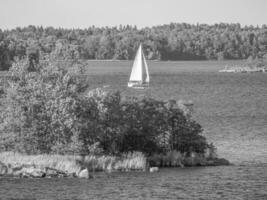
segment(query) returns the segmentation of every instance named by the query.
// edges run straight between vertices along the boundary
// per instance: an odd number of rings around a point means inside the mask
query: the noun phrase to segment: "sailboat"
[[[147,88],[149,85],[150,79],[148,70],[148,66],[143,52],[142,50],[142,46],[141,43],[136,54],[132,69],[130,77],[128,84],[128,87],[136,88],[141,89]]]

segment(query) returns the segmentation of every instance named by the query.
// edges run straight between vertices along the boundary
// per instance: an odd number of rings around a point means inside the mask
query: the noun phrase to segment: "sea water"
[[[83,200],[88,199],[177,199],[196,199],[211,200],[216,199],[267,200],[267,164],[250,164],[248,165],[220,166],[218,167],[201,167],[177,168],[168,168],[160,169],[159,173],[139,172],[119,172],[108,174],[100,173],[96,173],[94,179],[63,178],[59,179],[54,178],[48,179],[5,178],[3,177],[0,178],[0,199],[47,199],[70,200],[79,199]]]

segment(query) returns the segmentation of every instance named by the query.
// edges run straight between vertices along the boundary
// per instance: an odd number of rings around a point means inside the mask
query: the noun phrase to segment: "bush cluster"
[[[45,59],[34,65],[34,70],[29,70],[29,62],[25,60],[14,63],[9,72],[7,85],[4,89],[0,126],[0,149],[6,151],[15,151],[33,154],[43,153],[74,154],[102,153],[115,155],[127,152],[140,151],[149,155],[153,153],[176,150],[183,153],[198,152],[204,152],[208,145],[205,138],[201,135],[202,129],[200,125],[192,119],[186,111],[186,107],[180,106],[173,101],[165,102],[146,97],[140,98],[122,96],[120,92],[108,91],[97,89],[85,92],[86,86],[79,74],[80,70],[69,72],[63,67],[59,67],[55,61],[49,59]]]

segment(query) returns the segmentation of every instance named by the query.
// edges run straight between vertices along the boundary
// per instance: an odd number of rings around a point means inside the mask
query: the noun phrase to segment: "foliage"
[[[249,57],[257,58],[261,58],[267,55],[267,25],[260,27],[247,26],[241,27],[241,24],[229,24],[223,23],[211,25],[203,24],[198,24],[194,25],[183,23],[170,23],[170,24],[148,28],[137,29],[136,27],[128,26],[98,28],[93,26],[86,29],[68,29],[48,27],[39,27],[31,26],[2,31],[0,29],[0,70],[6,70],[11,66],[11,62],[16,57],[20,58],[26,56],[29,49],[36,48],[41,52],[48,54],[52,53],[53,55],[63,57],[66,59],[117,59],[126,60],[133,59],[136,50],[141,41],[143,44],[144,52],[148,59],[165,60],[191,60],[216,59],[220,60],[225,59],[245,59]]]
[[[261,59],[248,59],[245,65],[246,65],[251,68],[260,68],[264,69],[263,68],[267,69],[267,56]]]
[[[12,150],[29,153],[88,154],[120,154],[126,152],[139,151],[148,154],[176,150],[183,153],[198,152],[203,153],[208,146],[206,140],[201,134],[202,130],[201,126],[192,119],[185,106],[173,101],[165,102],[146,97],[140,98],[122,96],[120,92],[108,91],[101,89],[95,89],[85,95],[85,87],[79,74],[79,70],[68,72],[68,68],[60,67],[56,61],[48,57],[34,64],[34,71],[29,70],[29,60],[22,60],[14,63],[8,74],[8,85],[5,89],[3,109],[0,126],[0,148],[5,151]]]
[[[201,135],[202,129],[200,125],[193,120],[191,118],[187,110],[183,110],[173,101],[171,106],[168,102],[160,101],[150,98],[145,97],[141,98],[131,97],[123,97],[117,92],[105,92],[100,89],[90,92],[90,97],[96,99],[100,112],[100,132],[99,134],[100,138],[99,142],[104,151],[104,152],[114,154],[123,152],[140,151],[149,155],[156,152],[165,152],[175,150],[182,152],[191,152],[193,151],[203,153],[208,146],[205,138]]]
[[[41,61],[40,64],[35,65],[36,71],[28,71],[29,64],[26,60],[15,62],[10,70],[8,76],[9,78],[4,108],[1,118],[2,121],[1,126],[1,140],[4,149],[13,149],[24,152],[31,153],[39,153],[58,152],[62,153],[70,150],[69,146],[71,143],[71,150],[74,151],[78,148],[83,148],[78,150],[83,151],[84,146],[77,144],[82,140],[84,145],[89,141],[84,141],[84,134],[93,134],[94,129],[90,126],[95,124],[92,120],[89,124],[84,122],[97,115],[97,111],[94,103],[86,99],[79,96],[82,84],[80,79],[74,76],[64,69],[60,68],[53,64],[53,61],[45,60]]]

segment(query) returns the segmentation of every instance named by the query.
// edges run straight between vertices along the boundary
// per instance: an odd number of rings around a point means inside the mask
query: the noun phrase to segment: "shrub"
[[[9,77],[8,86],[6,89],[6,98],[3,112],[1,118],[1,146],[6,150],[15,150],[20,152],[33,153],[48,153],[52,152],[63,153],[88,151],[86,144],[93,144],[96,131],[94,127],[94,121],[97,120],[98,111],[94,102],[80,95],[81,91],[81,80],[77,77],[71,74],[66,70],[55,65],[49,60],[44,60],[35,66],[36,71],[32,72],[27,71],[28,65],[27,61],[23,60],[13,64],[9,72]]]
[[[175,150],[173,151],[169,151],[164,153],[158,154],[154,154],[148,158],[148,163],[149,161],[150,166],[159,166],[170,167],[174,167],[178,166],[183,167],[183,162],[185,158],[185,156],[179,152]]]
[[[174,101],[173,100],[171,106],[169,102],[159,101],[148,97],[140,98],[130,97],[122,98],[119,92],[105,92],[100,89],[93,91],[94,95],[90,97],[94,97],[97,101],[100,114],[100,119],[99,124],[101,132],[100,137],[100,145],[106,153],[118,153],[136,151],[140,151],[150,155],[157,152],[158,153],[176,150],[183,153],[185,152],[189,153],[193,151],[199,153],[203,153],[208,146],[205,138],[201,135],[202,131],[202,127],[191,118],[191,114],[185,106],[181,106]]]

